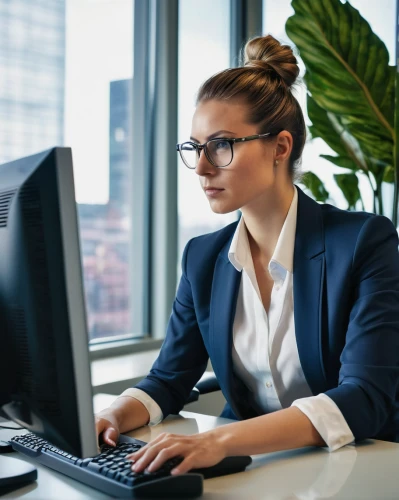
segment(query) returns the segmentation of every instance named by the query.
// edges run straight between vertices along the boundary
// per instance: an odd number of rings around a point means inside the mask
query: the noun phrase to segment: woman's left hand
[[[177,456],[183,457],[183,461],[171,471],[171,474],[181,474],[193,469],[213,466],[227,456],[222,445],[213,431],[187,436],[167,433],[163,433],[136,452],[128,455],[124,458],[135,461],[131,469],[135,472],[142,472],[145,468],[150,472],[154,472],[162,466],[164,462]]]

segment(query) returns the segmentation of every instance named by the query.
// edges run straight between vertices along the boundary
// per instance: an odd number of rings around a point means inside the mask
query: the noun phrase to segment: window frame
[[[132,260],[134,267],[131,272],[131,295],[132,329],[139,337],[130,339],[96,342],[89,345],[90,361],[160,348],[166,333],[166,328],[176,291],[176,260],[178,253],[178,173],[176,167],[176,152],[173,146],[177,143],[178,109],[178,44],[179,0],[134,0],[134,67],[133,84],[132,143],[132,203],[131,207],[132,225]],[[248,38],[262,34],[262,0],[230,0],[230,66],[237,66],[239,52]]]

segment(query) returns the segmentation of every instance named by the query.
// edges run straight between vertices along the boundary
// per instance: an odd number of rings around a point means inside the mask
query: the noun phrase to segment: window
[[[390,65],[395,64],[396,0],[380,0],[376,2],[370,2],[366,0],[350,0],[350,4],[358,10],[362,16],[370,23],[372,29],[386,45],[390,55]],[[345,172],[344,170],[319,157],[320,154],[335,154],[319,137],[306,144],[303,155],[302,164],[303,170],[312,171],[324,182],[333,202],[337,207],[346,209],[347,203],[333,178],[333,174]],[[287,20],[295,12],[291,6],[291,0],[263,0],[263,30],[265,34],[270,33],[280,41],[293,46],[293,42],[288,37],[285,31],[285,24]],[[373,202],[369,184],[363,176],[359,176],[359,185],[364,201],[366,211],[372,211]],[[306,111],[306,87],[304,82],[295,94],[303,110],[307,125],[311,124]],[[305,66],[299,57],[299,63],[301,70],[300,77],[304,74]],[[388,197],[394,196],[387,185],[384,196]],[[390,206],[391,202],[385,205]]]
[[[57,145],[72,146],[76,190],[80,223],[84,277],[90,339],[94,341],[131,336],[132,313],[130,305],[130,204],[129,189],[131,165],[130,141],[131,93],[133,70],[133,0],[56,0],[40,3],[27,0],[0,1],[0,55],[0,127],[5,133],[0,134],[0,163],[30,155]]]
[[[82,253],[89,331],[91,340],[131,336],[130,281],[130,194],[129,189],[131,166],[130,140],[122,142],[114,139],[124,133],[130,139],[131,93],[133,70],[133,2],[129,0],[100,0],[66,0],[66,56],[65,143],[72,146],[75,167],[76,189],[81,229]]]
[[[203,0],[199,2],[195,0],[185,0],[179,4],[179,76],[178,129],[178,141],[182,142],[189,139],[191,130],[191,121],[195,108],[195,95],[203,81],[215,73],[229,67],[230,63],[230,45],[229,41],[230,33],[230,0]],[[179,235],[178,275],[181,270],[180,265],[182,253],[188,240],[195,236],[217,230],[238,218],[236,213],[222,215],[213,213],[199,183],[199,179],[196,173],[184,166],[178,157],[178,201]]]

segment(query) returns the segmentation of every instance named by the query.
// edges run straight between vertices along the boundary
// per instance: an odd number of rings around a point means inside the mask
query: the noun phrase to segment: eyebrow
[[[225,133],[231,134],[235,135],[235,133],[227,130],[220,130],[212,134],[207,137],[205,142],[206,142],[216,137],[220,137],[220,134]],[[199,141],[193,137],[191,136],[190,135],[190,139],[198,143],[199,143]]]

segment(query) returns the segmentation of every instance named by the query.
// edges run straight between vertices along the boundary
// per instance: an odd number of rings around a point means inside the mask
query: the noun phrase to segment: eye
[[[223,139],[222,139],[215,141],[215,149],[220,151],[231,148],[229,142]]]

